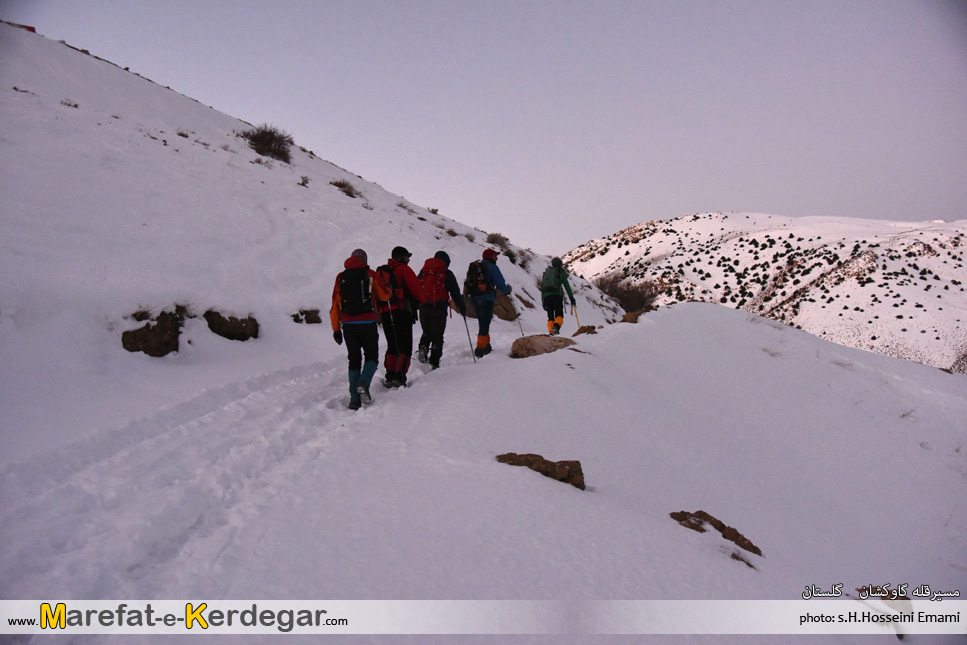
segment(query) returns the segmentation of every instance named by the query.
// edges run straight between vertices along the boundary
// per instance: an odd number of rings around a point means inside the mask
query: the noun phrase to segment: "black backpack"
[[[341,302],[341,311],[348,315],[358,315],[373,312],[374,308],[368,267],[345,269],[340,275],[339,279]]]
[[[464,294],[468,296],[473,297],[484,293],[488,291],[494,291],[494,288],[487,279],[486,273],[480,260],[470,262],[464,284]]]
[[[406,302],[406,294],[397,277],[393,268],[386,264],[377,268],[377,272],[384,280],[391,290],[391,294],[390,304],[400,307]]]

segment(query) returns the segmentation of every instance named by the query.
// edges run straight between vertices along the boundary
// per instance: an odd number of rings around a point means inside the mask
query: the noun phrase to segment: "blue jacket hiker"
[[[481,358],[492,351],[489,334],[489,329],[493,316],[498,291],[509,296],[513,290],[507,285],[501,272],[497,265],[498,253],[492,249],[486,249],[482,255],[482,260],[472,263],[468,269],[468,275],[464,285],[464,294],[471,299],[478,318],[478,332],[476,348],[474,352],[475,356]]]
[[[330,316],[334,342],[341,345],[345,339],[348,355],[348,374],[350,397],[349,409],[358,410],[362,400],[371,401],[370,390],[371,381],[378,367],[378,349],[379,333],[377,323],[379,317],[378,304],[389,300],[392,294],[390,288],[377,273],[368,267],[366,252],[357,248],[344,263],[344,269],[336,278],[333,290]]]

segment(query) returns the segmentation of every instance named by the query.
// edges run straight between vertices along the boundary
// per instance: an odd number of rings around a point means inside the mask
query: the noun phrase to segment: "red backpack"
[[[419,277],[422,284],[425,298],[427,304],[434,304],[449,301],[449,295],[446,289],[445,283],[447,267],[444,261],[438,258],[429,258],[425,263]]]

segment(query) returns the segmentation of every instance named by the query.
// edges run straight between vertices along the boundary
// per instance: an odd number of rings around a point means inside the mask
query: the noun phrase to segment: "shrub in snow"
[[[352,198],[356,198],[362,195],[362,194],[353,184],[346,180],[331,180],[330,184],[340,189],[343,193]]]
[[[486,238],[487,243],[495,245],[503,249],[507,249],[509,243],[509,239],[505,236],[499,233],[489,233]]]
[[[242,137],[248,140],[250,147],[262,156],[267,156],[287,163],[291,162],[291,147],[294,142],[290,134],[274,126],[263,124],[241,133]]]

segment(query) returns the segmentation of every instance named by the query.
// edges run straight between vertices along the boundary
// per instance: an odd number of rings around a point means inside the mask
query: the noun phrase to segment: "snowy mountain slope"
[[[396,244],[411,250],[415,270],[438,250],[446,250],[458,275],[488,247],[487,234],[414,205],[306,151],[294,148],[291,165],[258,156],[238,134],[251,126],[80,51],[0,23],[0,110],[4,115],[0,149],[3,238],[0,242],[0,334],[5,334],[1,358],[19,374],[0,391],[0,400],[14,427],[33,429],[26,441],[40,442],[68,421],[90,428],[82,415],[46,420],[38,410],[17,403],[41,391],[51,398],[71,388],[73,381],[105,375],[102,398],[120,388],[114,422],[149,412],[160,403],[149,384],[110,382],[122,331],[143,326],[131,316],[142,309],[155,314],[184,304],[196,317],[211,308],[242,318],[252,313],[261,324],[262,348],[230,343],[218,360],[201,357],[192,319],[182,338],[181,355],[170,360],[204,364],[206,386],[242,376],[235,352],[262,355],[278,366],[317,358],[305,347],[328,338],[328,323],[312,331],[297,328],[291,317],[304,308],[328,312],[334,278],[354,247],[367,249],[372,267],[385,262]],[[508,253],[499,264],[514,290],[526,332],[546,329],[535,281],[550,259],[504,242]],[[575,277],[583,324],[597,324],[615,317],[618,310],[597,290]],[[70,336],[71,351],[85,356],[76,375],[59,368],[63,356],[50,343],[57,334]],[[276,339],[302,338],[303,347],[293,356],[282,356],[284,344],[270,348]],[[466,332],[452,323],[450,346],[466,344]],[[332,182],[349,182],[362,196],[351,199]],[[198,384],[185,380],[183,394],[191,394]],[[81,400],[78,405],[98,409],[102,403]],[[335,354],[344,351],[334,345],[324,351]],[[152,364],[146,369],[164,371],[165,366]],[[144,357],[124,356],[122,361],[138,361]]]
[[[910,223],[826,218],[792,218],[746,213],[710,213],[640,224],[603,239],[590,241],[565,256],[572,270],[589,279],[616,274],[634,282],[654,281],[662,288],[661,302],[693,300],[719,303],[785,322],[840,344],[912,360],[963,373],[967,366],[967,221]]]
[[[295,151],[292,165],[262,163],[233,132],[244,124],[77,51],[1,24],[0,65],[0,495],[0,598],[566,599],[689,598],[800,599],[805,585],[928,584],[937,589],[963,589],[967,580],[967,457],[967,376],[846,348],[752,314],[694,302],[665,307],[632,325],[608,325],[570,350],[519,361],[506,355],[521,331],[516,322],[495,321],[493,354],[475,364],[460,317],[450,320],[442,368],[430,373],[415,365],[405,391],[374,389],[375,403],[354,414],[347,411],[345,349],[334,344],[327,326],[295,324],[289,315],[312,305],[327,310],[333,277],[352,248],[362,246],[378,259],[403,243],[420,259],[443,247],[459,264],[479,256],[485,234],[412,205],[306,152]],[[156,359],[122,350],[119,338],[135,308],[159,310],[178,303],[258,316],[260,337],[242,344],[212,335],[201,317],[186,320],[180,352]],[[513,451],[581,461],[589,488],[586,492],[496,461],[495,455]],[[703,509],[738,529],[764,552],[734,561],[735,544],[679,526],[668,513]],[[525,269],[501,258],[509,282],[531,296],[541,257]],[[582,287],[581,323],[601,324],[610,316],[591,287]],[[519,304],[526,333],[543,330],[543,314]],[[350,180],[365,196],[353,200],[329,184],[332,179]],[[124,637],[90,642],[155,642],[161,637]],[[829,642],[857,642],[859,638],[832,635]]]

